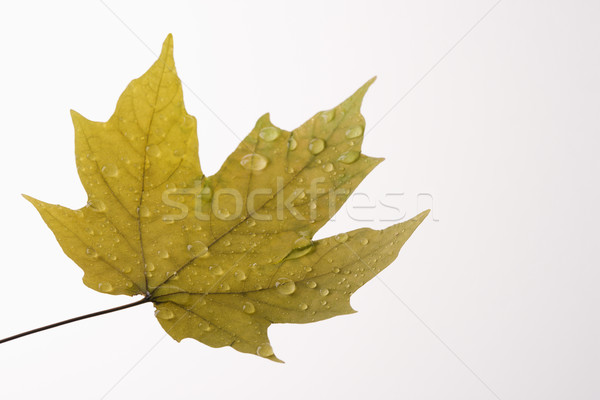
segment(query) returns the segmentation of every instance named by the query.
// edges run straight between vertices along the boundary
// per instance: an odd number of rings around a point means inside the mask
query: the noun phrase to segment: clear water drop
[[[331,172],[334,168],[334,167],[332,163],[327,163],[323,165],[323,170],[327,172]]]
[[[257,347],[257,355],[263,357],[269,357],[274,355],[274,353],[272,347],[269,343],[263,343]]]
[[[149,209],[145,206],[140,206],[138,209],[138,213],[140,217],[144,217],[145,218],[150,217],[151,214]]]
[[[103,166],[101,170],[104,176],[109,177],[117,177],[119,172],[117,167],[113,164],[108,164],[104,166]]]
[[[342,233],[334,236],[335,240],[340,243],[344,243],[348,240],[348,236],[346,233]]]
[[[298,144],[295,138],[291,137],[290,138],[288,142],[288,149],[292,151],[296,149]]]
[[[299,237],[294,243],[294,248],[297,249],[305,248],[306,247],[312,245],[312,241],[309,238],[305,237]]]
[[[362,238],[364,239],[361,239],[360,243],[363,245],[367,245],[369,242],[370,241],[366,238]]]
[[[201,257],[205,256],[208,252],[208,247],[201,241],[195,241],[188,244],[187,248],[190,253],[193,257]]]
[[[247,279],[247,277],[244,271],[240,270],[238,270],[234,273],[234,277],[239,281],[243,281]]]
[[[262,170],[267,166],[268,160],[263,156],[259,154],[255,153],[251,153],[246,155],[241,159],[240,163],[244,168],[255,171]]]
[[[146,147],[147,154],[153,157],[160,157],[161,153],[161,151],[158,145],[154,144]]]
[[[255,313],[256,310],[254,304],[250,302],[245,302],[242,308],[244,312],[248,314],[252,314]]]
[[[308,305],[305,303],[300,303],[298,306],[301,311],[304,311],[308,309]]]
[[[170,256],[168,251],[166,250],[159,250],[158,252],[158,256],[163,259],[166,259]]]
[[[271,142],[277,139],[280,135],[280,131],[278,128],[274,127],[265,127],[259,132],[259,136],[264,140],[268,142]]]
[[[296,287],[295,282],[288,278],[281,278],[276,281],[275,286],[277,290],[280,294],[286,295],[290,295],[294,293],[296,289]]]
[[[97,259],[98,258],[98,254],[96,250],[90,247],[89,246],[86,250],[86,255],[91,258],[93,259]]]
[[[318,138],[314,138],[310,141],[309,146],[309,150],[312,154],[316,155],[320,153],[324,150],[325,146],[325,141],[322,139]]]
[[[357,126],[349,129],[345,132],[345,136],[350,139],[356,138],[359,137],[363,135],[363,128],[359,126]]]
[[[360,156],[360,151],[350,150],[343,153],[338,157],[338,161],[343,162],[341,163],[349,164],[353,163],[358,160]]]
[[[335,114],[335,110],[331,109],[333,110],[329,110],[321,112],[320,115],[324,122],[329,122],[333,120]]]
[[[319,294],[320,292],[320,295],[325,297],[325,296],[329,295],[330,292],[329,291],[327,288],[322,288],[324,289],[320,289]]]
[[[160,308],[162,309],[157,309],[155,312],[155,316],[160,319],[167,320],[171,319],[174,317],[174,313],[169,309],[165,308]]]
[[[106,206],[104,202],[102,200],[94,199],[90,199],[87,204],[93,211],[102,212],[106,210]]]
[[[307,281],[306,284],[307,287],[312,289],[316,288],[317,284],[316,282],[312,281]]]
[[[222,275],[224,271],[223,270],[221,266],[217,265],[211,265],[213,266],[209,266],[209,271],[214,275],[218,276]]]
[[[113,289],[113,285],[108,282],[100,282],[98,286],[99,290],[104,293],[108,293],[112,291]]]

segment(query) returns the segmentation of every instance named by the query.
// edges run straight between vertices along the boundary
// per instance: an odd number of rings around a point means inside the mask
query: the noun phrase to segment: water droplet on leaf
[[[346,233],[343,233],[339,234],[334,236],[336,237],[334,237],[337,242],[342,243],[346,242],[348,239],[348,235]]]
[[[268,142],[271,142],[277,139],[280,135],[280,131],[278,128],[274,127],[265,127],[259,132],[259,136],[264,140]]]
[[[96,250],[92,248],[88,247],[86,250],[86,252],[87,256],[93,259],[97,259],[98,258],[98,254]]]
[[[280,294],[286,295],[290,295],[294,293],[296,289],[296,287],[295,282],[288,278],[281,278],[276,281],[275,286],[277,290]]]
[[[255,313],[256,310],[254,304],[253,304],[250,302],[245,302],[242,308],[243,308],[243,311],[248,314],[252,314]]]
[[[315,138],[310,141],[309,146],[309,150],[312,154],[316,155],[320,153],[324,150],[325,146],[325,141],[319,138]]]
[[[272,347],[269,343],[265,343],[257,347],[257,355],[258,355],[262,357],[269,357],[274,355],[274,353]]]
[[[355,163],[353,162],[357,161],[360,156],[360,152],[354,150],[350,150],[343,153],[339,156],[338,161],[348,164]]]
[[[349,129],[345,132],[345,136],[350,139],[362,136],[363,132],[363,128],[359,126],[357,126]]]
[[[251,170],[262,170],[268,165],[268,160],[263,156],[259,154],[255,153],[245,155],[241,160],[240,163],[244,168]]]
[[[103,166],[101,172],[102,170],[103,175],[109,177],[116,177],[118,174],[118,168],[113,164],[108,164],[104,166]]]
[[[113,289],[113,285],[108,282],[102,282],[100,283],[99,283],[98,287],[101,292],[108,293],[112,291]]]
[[[174,317],[174,313],[169,309],[165,308],[160,308],[162,309],[157,309],[155,312],[155,316],[160,319],[167,320],[171,319]]]

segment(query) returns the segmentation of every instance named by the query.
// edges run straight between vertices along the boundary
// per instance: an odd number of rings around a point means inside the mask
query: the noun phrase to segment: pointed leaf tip
[[[159,57],[159,59],[172,59],[173,57],[173,37],[171,33],[169,33],[165,39],[162,46],[161,53]]]
[[[414,219],[419,221],[419,223],[423,221],[429,214],[431,211],[431,209],[428,209],[424,211],[418,214],[418,215],[414,217]]]
[[[376,76],[374,76],[365,83],[348,98],[343,102],[341,106],[346,108],[347,107],[356,107],[356,105],[360,109],[364,97],[369,88],[373,83],[376,79]]]

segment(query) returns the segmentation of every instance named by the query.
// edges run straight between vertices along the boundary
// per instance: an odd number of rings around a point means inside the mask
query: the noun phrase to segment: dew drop
[[[362,136],[363,132],[363,128],[359,126],[357,126],[349,129],[345,132],[345,136],[350,139],[356,138]]]
[[[200,194],[201,200],[207,202],[211,200],[212,198],[212,189],[208,186],[206,186],[201,189]]]
[[[131,288],[133,285],[134,284],[130,281],[127,281],[125,284],[125,285],[127,288]]]
[[[296,289],[296,285],[295,284],[291,279],[285,278],[281,278],[276,281],[275,286],[277,290],[280,294],[286,295],[290,295],[294,293]]]
[[[216,213],[217,218],[221,219],[225,219],[229,217],[232,214],[226,209],[218,209]]]
[[[144,217],[145,218],[150,217],[151,214],[149,209],[145,206],[140,206],[138,209],[138,213],[140,217]]]
[[[160,308],[162,309],[157,309],[155,312],[155,316],[160,319],[167,320],[171,319],[174,317],[174,313],[169,309],[165,308]]]
[[[308,306],[308,305],[304,303],[300,303],[298,306],[300,310],[304,311],[307,310]]]
[[[104,293],[108,293],[112,291],[113,289],[112,285],[108,282],[100,282],[98,286],[99,290]]]
[[[274,127],[265,127],[259,132],[259,136],[264,140],[268,142],[271,142],[275,140],[280,136],[280,132],[278,128]]]
[[[96,250],[92,248],[87,248],[86,251],[87,256],[93,259],[97,259],[98,258],[98,254]]]
[[[132,269],[130,266],[126,266],[123,268],[123,272],[127,274],[131,273]]]
[[[146,270],[150,272],[154,271],[155,270],[155,266],[152,262],[146,264]]]
[[[244,168],[251,170],[262,170],[268,165],[268,160],[263,156],[259,154],[255,153],[245,155],[241,160],[240,163]]]
[[[269,357],[274,355],[274,353],[272,347],[269,343],[263,343],[257,347],[257,355],[263,357]]]
[[[329,294],[329,290],[325,288],[322,289],[321,288],[319,292],[321,296],[327,296]]]
[[[324,122],[329,122],[333,120],[335,114],[335,110],[328,110],[320,113],[320,115]]]
[[[169,258],[169,252],[166,250],[159,250],[158,252],[158,256],[163,259],[165,259]]]
[[[294,248],[296,249],[300,249],[311,245],[312,244],[311,240],[305,237],[301,237],[295,241],[294,244]]]
[[[316,155],[320,153],[324,150],[325,146],[325,141],[322,139],[318,138],[314,138],[310,141],[309,146],[309,150],[312,154]]]
[[[333,272],[337,274],[340,273],[340,269],[336,267],[334,269],[333,267]]]
[[[147,154],[153,157],[160,157],[161,153],[161,151],[158,145],[154,144],[146,147]]]
[[[248,314],[252,314],[255,313],[256,310],[254,304],[253,304],[250,302],[245,302],[242,308],[244,312]]]
[[[101,170],[104,176],[111,177],[115,177],[117,176],[119,172],[117,167],[113,164],[108,164],[104,166],[103,166]]]
[[[199,328],[206,332],[208,332],[212,330],[212,328],[209,323],[202,321],[204,322],[200,322],[198,326]]]
[[[117,260],[117,256],[113,254],[109,253],[107,256],[107,258],[111,261],[115,261]]]
[[[246,280],[247,277],[244,271],[241,270],[237,270],[234,274],[234,276],[238,281],[242,281]]]
[[[345,243],[348,239],[348,235],[345,233],[340,233],[342,234],[335,235],[335,240],[340,243]]]
[[[102,200],[94,199],[92,201],[92,199],[88,201],[88,205],[93,211],[102,212],[106,210],[106,206],[104,202]]]
[[[296,149],[298,144],[295,138],[291,137],[290,138],[288,142],[288,149],[292,151]]]
[[[208,247],[201,241],[195,241],[189,244],[188,244],[187,248],[190,253],[193,257],[202,257],[208,254]]]
[[[209,271],[214,275],[219,276],[223,274],[223,270],[221,266],[215,265],[211,265],[213,266],[209,266]]]
[[[306,284],[307,287],[312,289],[316,288],[317,284],[316,282],[312,281],[307,281]]]
[[[353,163],[358,160],[359,156],[360,156],[360,152],[354,150],[350,150],[343,153],[339,156],[338,161],[342,162],[346,164],[350,164]]]
[[[327,163],[323,165],[323,170],[327,172],[331,172],[332,171],[334,167],[332,163]]]

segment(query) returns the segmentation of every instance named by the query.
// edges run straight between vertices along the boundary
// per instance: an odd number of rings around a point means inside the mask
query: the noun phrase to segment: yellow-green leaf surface
[[[276,127],[265,114],[214,176],[205,177],[200,168],[195,118],[184,109],[181,83],[174,68],[172,37],[167,37],[158,61],[141,77],[131,82],[119,99],[114,115],[106,122],[92,122],[73,111],[77,168],[89,200],[83,208],[75,210],[29,198],[55,235],[65,253],[84,270],[83,283],[95,290],[111,294],[143,295],[155,304],[157,319],[173,339],[193,338],[213,347],[228,346],[277,361],[266,334],[270,323],[307,323],[353,312],[349,302],[350,295],[394,260],[403,244],[425,217],[426,213],[383,230],[361,229],[316,241],[311,238],[335,213],[361,181],[382,159],[368,157],[360,153],[365,124],[359,108],[372,79],[336,108],[318,113],[292,132]]]

